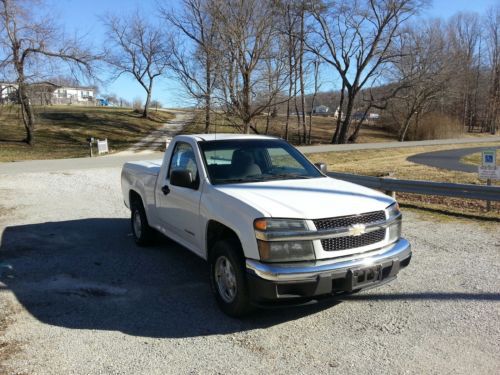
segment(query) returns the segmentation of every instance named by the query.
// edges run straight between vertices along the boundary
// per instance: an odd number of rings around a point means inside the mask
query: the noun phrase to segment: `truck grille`
[[[357,236],[347,236],[321,240],[324,251],[337,251],[356,248],[370,245],[384,240],[385,236],[385,229],[379,229],[379,230]],[[332,218],[313,220],[315,225],[318,230],[325,230],[343,227],[347,227],[354,224],[367,224],[386,220],[385,213],[384,211],[375,211],[370,213]]]

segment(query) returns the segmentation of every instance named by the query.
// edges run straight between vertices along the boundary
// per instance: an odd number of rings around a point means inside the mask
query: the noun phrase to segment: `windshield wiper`
[[[308,179],[315,178],[315,177],[307,175],[302,175],[291,173],[283,173],[281,174],[275,174],[268,176],[271,179],[286,179],[290,178],[297,179]]]
[[[252,177],[238,178],[222,179],[217,181],[218,184],[243,183],[250,182],[259,182],[272,180],[287,179],[308,179],[315,178],[314,176],[302,175],[295,174],[291,173],[283,173],[281,174],[275,174],[258,176]]]
[[[217,181],[217,183],[225,184],[229,183],[233,183],[252,182],[257,182],[262,181],[266,178],[263,176],[261,177],[252,177],[238,178],[222,179]]]

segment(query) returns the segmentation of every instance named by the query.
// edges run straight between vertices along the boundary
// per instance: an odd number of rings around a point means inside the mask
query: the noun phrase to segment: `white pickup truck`
[[[156,230],[167,236],[208,261],[212,290],[221,309],[229,315],[240,316],[249,312],[253,306],[281,300],[303,301],[379,285],[395,278],[398,272],[409,264],[411,257],[410,243],[401,237],[401,215],[398,205],[392,198],[374,190],[326,176],[324,165],[314,165],[296,149],[284,140],[270,137],[221,134],[213,135],[180,135],[173,139],[165,153],[163,161],[133,162],[124,164],[121,178],[124,202],[131,210],[131,225],[136,244],[145,245],[150,243]]]

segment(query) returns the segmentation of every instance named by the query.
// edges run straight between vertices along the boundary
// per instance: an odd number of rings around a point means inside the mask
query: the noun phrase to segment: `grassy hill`
[[[130,109],[122,108],[59,106],[35,107],[37,123],[35,134],[35,146],[30,146],[22,142],[25,134],[18,105],[0,106],[0,162],[34,159],[46,159],[80,157],[88,156],[89,148],[86,139],[90,137],[102,139],[108,138],[110,152],[117,152],[128,148],[173,117],[171,113],[160,111],[152,111],[149,119],[144,119],[137,113]]]

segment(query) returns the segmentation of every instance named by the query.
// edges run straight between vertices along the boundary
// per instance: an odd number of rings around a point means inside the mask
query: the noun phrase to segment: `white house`
[[[327,114],[329,111],[329,107],[328,107],[324,105],[320,105],[313,108],[313,113],[316,114]]]
[[[67,87],[63,86],[56,89],[53,94],[53,104],[87,104],[94,101],[95,97],[95,93],[93,88],[87,87]]]
[[[71,87],[61,86],[48,82],[37,82],[27,85],[27,94],[30,98],[33,104],[41,105],[60,104],[91,105],[95,104],[95,89],[90,87]],[[2,103],[16,101],[15,94],[18,89],[18,85],[14,83],[0,82],[0,102]]]
[[[12,96],[17,92],[18,85],[14,83],[1,82],[0,85],[0,102],[5,103],[3,102],[8,102],[12,100]]]

